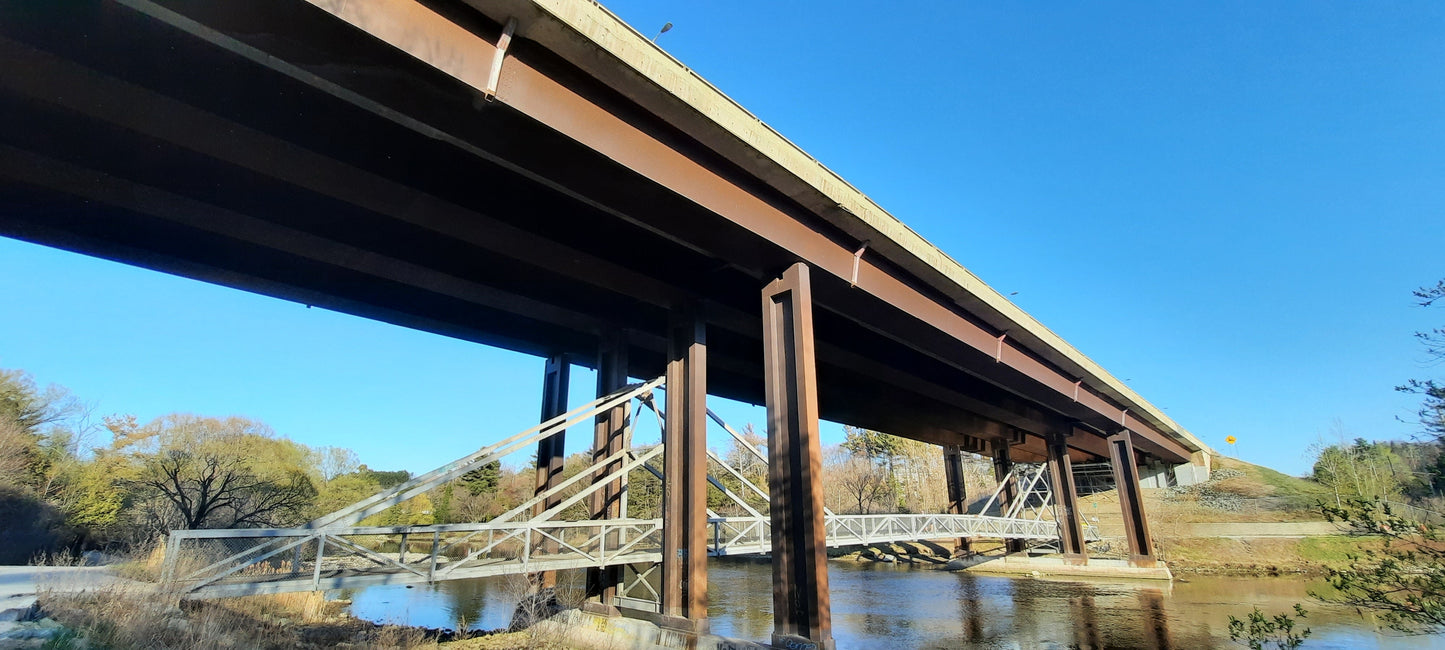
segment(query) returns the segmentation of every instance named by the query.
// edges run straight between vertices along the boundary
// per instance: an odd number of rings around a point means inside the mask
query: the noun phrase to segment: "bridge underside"
[[[719,123],[659,107],[612,59],[593,61],[576,33],[545,17],[544,0],[254,0],[243,3],[199,3],[180,0],[114,0],[0,5],[0,234],[549,358],[544,420],[564,411],[567,364],[599,367],[599,396],[619,389],[630,376],[668,378],[661,566],[663,614],[706,629],[706,395],[768,404],[768,478],[775,579],[775,639],[831,645],[817,419],[821,417],[946,446],[952,463],[963,451],[992,454],[1000,483],[1010,487],[1014,461],[1048,461],[1051,484],[1058,486],[1059,538],[1066,555],[1085,556],[1070,462],[1109,459],[1119,488],[1131,548],[1140,562],[1154,562],[1137,486],[1140,458],[1180,464],[1206,452],[1186,434],[1071,352],[957,283],[942,283],[895,242],[875,241],[840,205],[785,186],[761,155],[737,157],[737,142],[717,139]],[[620,405],[599,416],[594,460],[621,467],[623,433]],[[561,445],[538,445],[538,494],[557,487]],[[338,521],[316,522],[318,556],[324,547]],[[612,518],[603,492],[590,509],[595,521]],[[950,482],[952,512],[965,496]],[[526,21],[516,39],[502,24]]]
[[[303,2],[272,0],[233,4],[135,1],[65,3],[59,7],[8,6],[0,26],[0,52],[11,65],[0,81],[0,104],[9,125],[0,131],[0,234],[538,355],[570,354],[576,363],[592,365],[603,332],[626,330],[630,376],[654,376],[664,371],[668,314],[696,300],[708,325],[708,392],[753,403],[764,401],[758,287],[799,259],[851,254],[861,243],[528,41],[512,42],[504,81],[556,110],[554,116],[527,115]],[[1069,441],[1076,461],[1108,457],[1102,437],[1120,425],[984,351],[959,344],[932,322],[897,306],[912,300],[948,300],[916,285],[889,296],[852,287],[846,275],[818,271],[812,276],[820,416],[944,445],[1029,431],[1014,453],[1021,460],[1044,459],[1043,437],[1073,423],[1088,430]],[[679,193],[682,184],[757,207],[754,221],[744,224]],[[432,7],[484,40],[496,40],[500,26],[464,6],[439,2]],[[1188,461],[1189,451],[1150,430],[1135,439],[1139,451],[1173,463]],[[557,131],[565,119],[612,139],[617,151],[601,151]],[[661,145],[678,157],[634,160],[620,154]],[[448,36],[428,35],[439,58],[461,55]],[[871,259],[862,272],[908,277],[882,259]],[[668,166],[686,179],[666,179],[657,166]]]

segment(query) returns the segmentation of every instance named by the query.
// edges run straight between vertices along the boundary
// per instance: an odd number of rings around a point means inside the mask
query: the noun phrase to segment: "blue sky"
[[[1255,3],[1032,5],[1001,3],[690,3],[637,1],[605,3],[646,35],[673,21],[658,43],[1004,293],[1211,445],[1235,434],[1240,457],[1297,473],[1308,469],[1305,447],[1340,424],[1351,436],[1408,438],[1414,399],[1391,389],[1408,378],[1434,375],[1410,333],[1445,322],[1445,311],[1415,307],[1409,291],[1445,277],[1445,3]],[[0,281],[6,289],[7,316],[0,319],[0,367],[23,368],[97,403],[98,413],[131,412],[145,419],[173,411],[254,416],[306,444],[350,446],[374,467],[425,470],[536,421],[541,360],[0,238]],[[758,410],[724,404],[730,422],[758,421]],[[576,401],[591,389],[591,377],[574,375]]]

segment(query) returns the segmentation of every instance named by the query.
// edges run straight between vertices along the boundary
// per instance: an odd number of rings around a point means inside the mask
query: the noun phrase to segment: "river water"
[[[1443,637],[1407,637],[1378,633],[1352,610],[1313,602],[1307,592],[1324,584],[1289,578],[1188,577],[1167,585],[1145,582],[1076,582],[1027,577],[998,577],[902,565],[829,562],[834,636],[839,648],[1167,648],[1180,649],[1230,647],[1227,624],[1229,614],[1243,618],[1254,604],[1267,613],[1287,612],[1296,601],[1310,611],[1306,623],[1314,631],[1303,648],[1445,648]],[[350,593],[352,615],[379,622],[454,629],[461,620],[471,630],[506,627],[522,585],[516,577],[444,582],[430,587],[378,586]],[[716,635],[766,641],[771,632],[771,567],[765,562],[731,559],[711,561],[709,568],[710,625]],[[564,583],[578,579],[576,572],[562,577]]]

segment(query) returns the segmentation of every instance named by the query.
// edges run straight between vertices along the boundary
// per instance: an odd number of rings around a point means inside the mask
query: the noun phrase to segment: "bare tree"
[[[730,448],[724,457],[728,464],[753,483],[765,489],[767,488],[767,466],[765,461],[757,455],[745,449],[739,441],[730,437]],[[762,450],[766,442],[764,437],[756,433],[752,424],[748,422],[739,433],[744,440],[754,449]]]
[[[0,415],[0,484],[19,484],[24,482],[29,472],[31,463],[31,451],[34,445],[32,435],[10,417]]]
[[[330,481],[341,475],[352,473],[360,467],[359,457],[353,450],[345,448],[327,446],[314,449],[316,456],[315,462],[321,473],[324,480]]]
[[[304,474],[294,472],[284,481],[265,480],[253,473],[242,458],[174,450],[146,459],[141,477],[135,481],[138,486],[153,490],[172,506],[183,529],[284,525],[298,520],[315,495],[315,489]]]
[[[877,503],[887,500],[890,490],[888,472],[871,459],[842,448],[832,448],[829,453],[829,460],[824,471],[824,478],[856,505],[856,512],[863,514],[870,514]]]

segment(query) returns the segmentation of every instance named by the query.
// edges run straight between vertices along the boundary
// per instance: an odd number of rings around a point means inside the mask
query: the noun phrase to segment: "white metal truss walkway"
[[[646,579],[661,559],[662,520],[627,518],[625,492],[622,519],[561,521],[554,518],[620,475],[637,470],[659,473],[648,461],[661,456],[663,445],[631,450],[632,415],[646,409],[663,419],[652,392],[662,386],[662,378],[624,388],[374,496],[293,529],[176,530],[169,537],[163,579],[191,597],[213,597],[417,583],[619,565],[655,565],[633,577],[633,586],[652,591]],[[489,522],[417,526],[359,526],[362,520],[578,424],[591,423],[594,417],[619,405],[628,408],[627,447]],[[825,514],[827,544],[831,547],[972,537],[1049,541],[1059,539],[1044,465],[1020,465],[1000,485],[1018,477],[1019,495],[999,517],[980,514]],[[711,487],[722,492],[745,516],[720,516],[710,511],[708,552],[711,557],[769,553],[771,518],[711,475]],[[711,451],[708,457],[758,501],[766,502],[767,492]],[[766,455],[709,411],[712,420],[765,463]],[[526,516],[553,497],[566,497],[536,516]],[[1000,497],[997,491],[980,510],[986,513]],[[622,464],[609,473],[600,469],[620,460]],[[1097,539],[1097,530],[1086,527],[1086,538]]]

